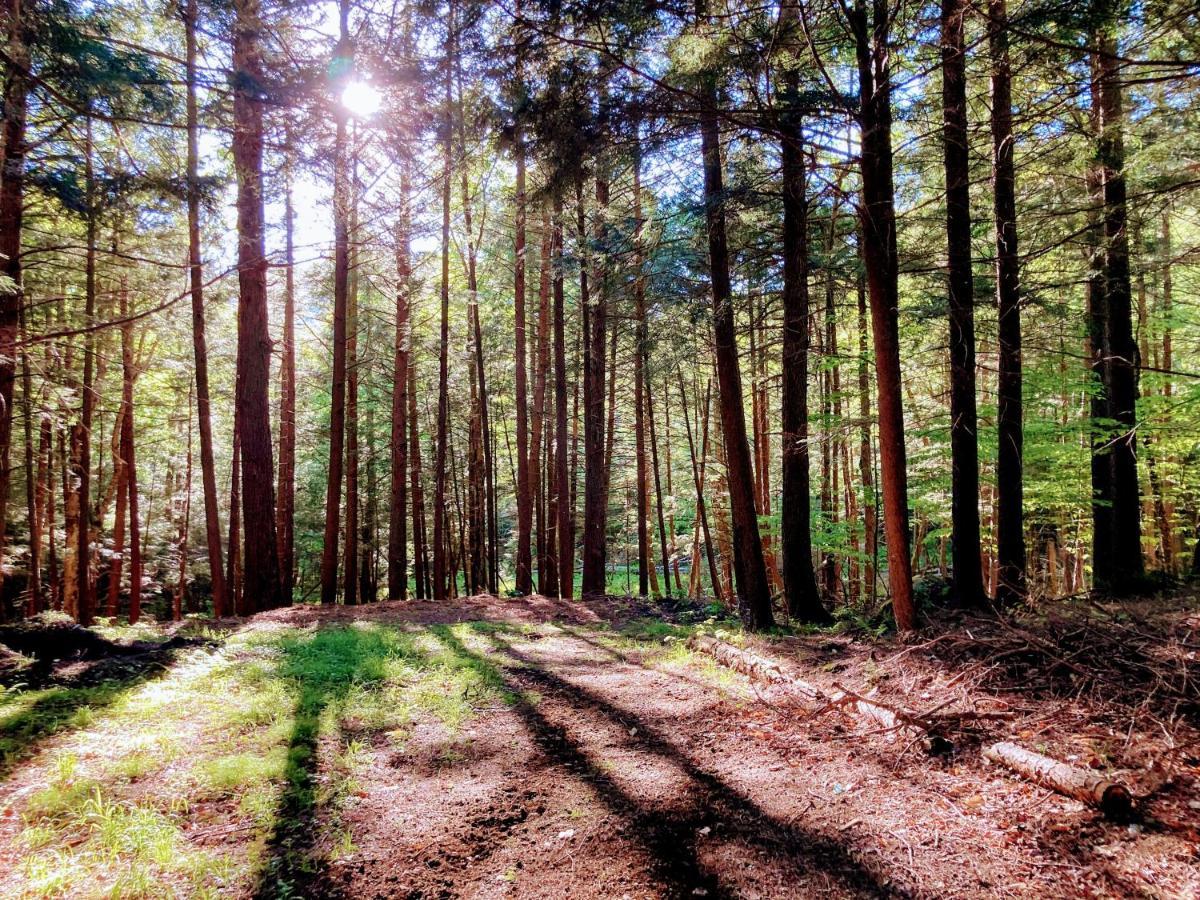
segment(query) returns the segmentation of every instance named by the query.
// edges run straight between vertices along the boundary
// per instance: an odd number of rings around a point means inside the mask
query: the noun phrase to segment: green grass
[[[401,751],[417,723],[428,723],[443,729],[439,765],[455,767],[470,759],[472,744],[461,732],[475,715],[498,704],[523,702],[508,690],[501,672],[482,656],[495,636],[526,637],[539,628],[472,624],[430,627],[359,624],[318,628],[282,628],[231,635],[216,651],[187,651],[160,677],[137,677],[90,687],[6,691],[0,695],[0,779],[20,765],[38,767],[29,777],[43,786],[22,796],[18,806],[20,869],[0,885],[28,896],[210,897],[257,890],[262,896],[286,896],[334,859],[354,853],[355,838],[340,812],[359,789],[359,775],[372,760],[378,739]],[[134,637],[127,628],[105,624],[101,629],[116,640]],[[203,832],[218,836],[201,843],[192,837]],[[314,835],[327,836],[318,848]]]

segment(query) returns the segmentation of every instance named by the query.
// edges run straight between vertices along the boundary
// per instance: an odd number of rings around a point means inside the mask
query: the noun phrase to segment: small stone
[[[565,829],[567,830],[560,831],[557,836],[560,840],[563,839],[568,839],[572,838],[575,834],[575,829]]]

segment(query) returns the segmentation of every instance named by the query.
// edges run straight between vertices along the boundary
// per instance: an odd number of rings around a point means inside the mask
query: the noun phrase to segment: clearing
[[[827,633],[750,638],[701,610],[610,598],[586,602],[478,597],[443,606],[424,603],[277,610],[242,622],[189,622],[181,629],[97,629],[107,640],[144,642],[107,660],[88,663],[86,651],[35,672],[6,660],[0,704],[0,896],[763,898],[826,896],[1020,897],[1191,897],[1200,893],[1200,748],[1195,744],[1194,597],[1118,612],[1095,605],[1015,623],[952,617],[909,642]],[[912,710],[986,713],[954,727],[954,752],[934,757],[902,735],[865,724],[839,708],[807,707],[688,648],[686,638],[698,628],[765,655],[824,690],[851,689]],[[1001,738],[1121,778],[1138,798],[1132,821],[1109,823],[1098,812],[980,760],[980,745]]]

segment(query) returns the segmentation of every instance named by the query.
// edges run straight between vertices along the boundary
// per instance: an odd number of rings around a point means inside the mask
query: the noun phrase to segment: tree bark
[[[347,344],[349,280],[349,224],[350,208],[348,115],[339,97],[333,105],[336,125],[333,184],[335,262],[334,268],[333,349],[330,418],[330,441],[321,568],[321,604],[336,604],[338,593],[338,573],[341,502],[345,447]],[[339,5],[340,21],[340,40],[335,52],[340,64],[348,71],[352,52],[348,28],[349,0],[341,0]],[[335,90],[340,84],[340,79],[334,82]]]
[[[23,222],[27,101],[30,83],[28,73],[30,59],[26,44],[22,0],[5,0],[0,10],[2,16],[7,59],[3,84],[3,168],[0,174],[0,274],[9,280],[0,287],[0,559],[5,549],[8,505],[11,475],[10,463],[19,317],[24,302],[21,257]]]
[[[648,378],[648,331],[646,318],[642,239],[641,161],[640,152],[636,151],[633,171],[635,231],[634,237],[635,247],[634,297],[635,301],[635,353],[634,374],[636,501],[636,526],[638,550],[639,595],[645,596],[649,589],[649,568],[653,565],[650,546],[648,500],[648,475],[645,440]],[[668,574],[665,567],[666,553],[664,541],[664,578]]]
[[[808,275],[807,198],[802,119],[797,109],[799,84],[798,74],[790,68],[785,77],[785,104],[781,150],[781,175],[783,198],[783,303],[781,434],[781,499],[780,546],[782,555],[784,592],[789,615],[803,622],[825,623],[831,618],[821,603],[814,574],[811,526],[808,415],[809,299]],[[786,8],[796,10],[791,2]]]
[[[585,283],[581,272],[581,303],[590,302],[587,328],[584,336],[589,348],[585,356],[584,393],[584,465],[585,469],[582,591],[583,595],[604,593],[606,583],[606,540],[608,499],[605,407],[607,326],[608,260],[608,224],[609,187],[602,148],[597,154],[595,181],[594,268],[594,292],[589,302],[585,300]],[[580,242],[584,245],[588,241],[582,202],[579,207]],[[607,105],[607,88],[602,84],[600,102],[602,107]],[[644,487],[644,457],[643,453],[642,477],[639,487]],[[644,534],[644,515],[639,526]],[[581,262],[585,268],[588,261],[584,257]],[[639,583],[646,579],[642,574]]]
[[[916,614],[912,590],[912,564],[909,549],[908,497],[898,330],[898,272],[892,163],[889,5],[883,0],[872,0],[873,13],[868,22],[867,0],[856,0],[849,19],[855,38],[861,101],[859,116],[861,147],[863,254],[868,286],[876,360],[880,448],[889,581],[893,613],[899,631],[916,628]]]
[[[420,429],[415,384],[415,361],[412,356],[410,343],[410,351],[407,400],[410,435],[409,462],[411,485],[411,505],[413,530],[414,581],[417,599],[429,599],[432,595],[428,547],[427,524],[424,500],[424,487],[422,479],[422,465],[420,441]]]
[[[410,217],[408,159],[401,160],[399,215],[396,231],[397,294],[396,298],[390,453],[391,482],[389,520],[388,567],[388,599],[406,600],[408,596],[408,570],[406,517],[408,464],[408,394],[411,389],[408,378],[411,355],[410,312],[412,277],[409,245],[411,229]]]
[[[220,618],[229,612],[223,557],[212,431],[200,229],[199,152],[199,131],[197,101],[197,54],[198,0],[186,0],[183,15],[185,27],[187,96],[186,105],[187,127],[187,201],[189,248],[188,254],[192,315],[192,332],[206,533],[214,616]],[[289,217],[288,233],[290,249],[291,222]],[[289,284],[291,277],[289,253]]]
[[[721,420],[725,443],[734,547],[734,566],[737,578],[739,613],[746,627],[756,630],[772,627],[774,621],[770,594],[752,490],[753,482],[743,405],[742,387],[737,351],[724,206],[724,191],[717,106],[717,81],[714,73],[704,75],[700,119],[704,180],[704,195],[713,306],[713,325],[719,386]],[[708,21],[704,0],[697,0],[697,14],[702,21]]]
[[[526,228],[527,216],[526,177],[526,155],[523,124],[524,110],[520,107],[515,111],[514,132],[514,153],[516,165],[514,250],[515,254],[514,291],[515,369],[517,469],[517,543],[515,563],[515,586],[517,594],[526,595],[532,592],[532,556],[531,541],[534,499],[531,487],[531,463],[537,466],[530,448],[528,401],[526,287]],[[524,55],[523,34],[518,32],[516,50],[516,88],[519,104],[524,102]]]
[[[968,0],[941,0],[941,41],[944,165],[946,182],[950,377],[950,427],[952,470],[952,492],[953,592],[958,606],[975,607],[983,603],[984,593],[981,572],[977,416],[975,389],[974,289],[971,254],[970,182],[966,87],[965,18],[970,6]]]
[[[567,424],[568,396],[565,337],[563,262],[563,203],[561,185],[554,188],[552,229],[553,285],[553,333],[554,353],[556,441],[555,460],[557,535],[558,554],[556,570],[559,576],[558,593],[560,597],[571,598],[573,594],[573,553],[574,549]]]
[[[271,342],[268,323],[267,266],[264,243],[262,156],[263,144],[263,73],[259,36],[262,27],[259,0],[235,0],[233,66],[235,71],[233,155],[238,184],[238,257],[239,285],[236,405],[242,455],[245,593],[255,609],[278,606],[279,583],[274,501],[274,470],[270,427],[269,390]]]
[[[358,305],[358,135],[356,124],[351,131],[351,157],[349,179],[348,262],[346,298],[346,383],[345,444],[345,541],[342,586],[344,605],[357,605],[359,601],[359,535],[360,522],[358,392],[358,338],[359,328]]]
[[[997,427],[998,445],[996,476],[997,492],[997,543],[998,573],[996,599],[1003,606],[1026,598],[1026,558],[1023,523],[1023,418],[1022,395],[1022,339],[1020,309],[1020,280],[1015,191],[1014,140],[1012,122],[1011,71],[1009,56],[1006,0],[989,0],[988,32],[991,61],[991,117],[996,256],[996,284],[999,356]]]
[[[440,285],[440,319],[437,436],[436,440],[433,554],[433,599],[443,603],[447,598],[447,582],[448,570],[445,516],[447,497],[447,447],[449,436],[448,358],[449,350],[449,275],[450,203],[452,176],[452,92],[451,63],[453,10],[446,40],[445,85],[444,157],[442,179],[441,278]]]
[[[1118,424],[1119,432],[1110,440],[1108,453],[1112,472],[1112,503],[1110,541],[1104,549],[1112,556],[1112,571],[1108,587],[1115,595],[1127,595],[1138,589],[1144,574],[1141,540],[1139,492],[1136,453],[1136,427],[1137,373],[1140,362],[1132,324],[1132,300],[1127,225],[1128,220],[1123,137],[1124,119],[1120,68],[1112,25],[1106,22],[1097,36],[1100,111],[1098,157],[1102,171],[1104,210],[1104,296],[1107,308],[1106,329],[1108,417]]]
[[[547,419],[547,385],[550,369],[551,317],[550,310],[552,233],[549,206],[543,201],[542,207],[539,270],[539,303],[536,362],[529,456],[529,478],[537,493],[536,504],[538,592],[544,595],[557,594],[557,585],[554,543],[549,537],[552,527],[548,506],[553,467],[541,465],[544,451],[543,435],[548,434]]]
[[[295,577],[295,542],[294,537],[295,503],[296,409],[295,291],[294,274],[294,211],[292,203],[291,174],[289,170],[285,190],[285,305],[282,356],[280,374],[280,400],[277,535],[281,591],[280,602],[286,606],[292,605]],[[201,446],[203,470],[203,432]]]

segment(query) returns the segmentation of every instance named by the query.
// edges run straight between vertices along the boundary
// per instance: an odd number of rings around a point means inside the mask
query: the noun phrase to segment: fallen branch
[[[938,733],[934,724],[902,709],[864,696],[835,684],[835,692],[827,693],[817,686],[785,673],[778,664],[749,650],[744,650],[726,642],[704,635],[694,635],[686,642],[690,648],[706,653],[722,664],[750,677],[778,684],[805,696],[824,703],[820,712],[830,709],[845,709],[889,732],[906,732],[912,738],[921,741],[929,752],[942,753],[951,750],[951,743]]]
[[[1124,785],[1110,780],[1089,770],[1073,766],[1023,748],[1010,742],[999,742],[985,749],[983,754],[987,759],[1005,766],[1035,783],[1100,809],[1108,818],[1121,819],[1128,817],[1132,807],[1132,796]]]

